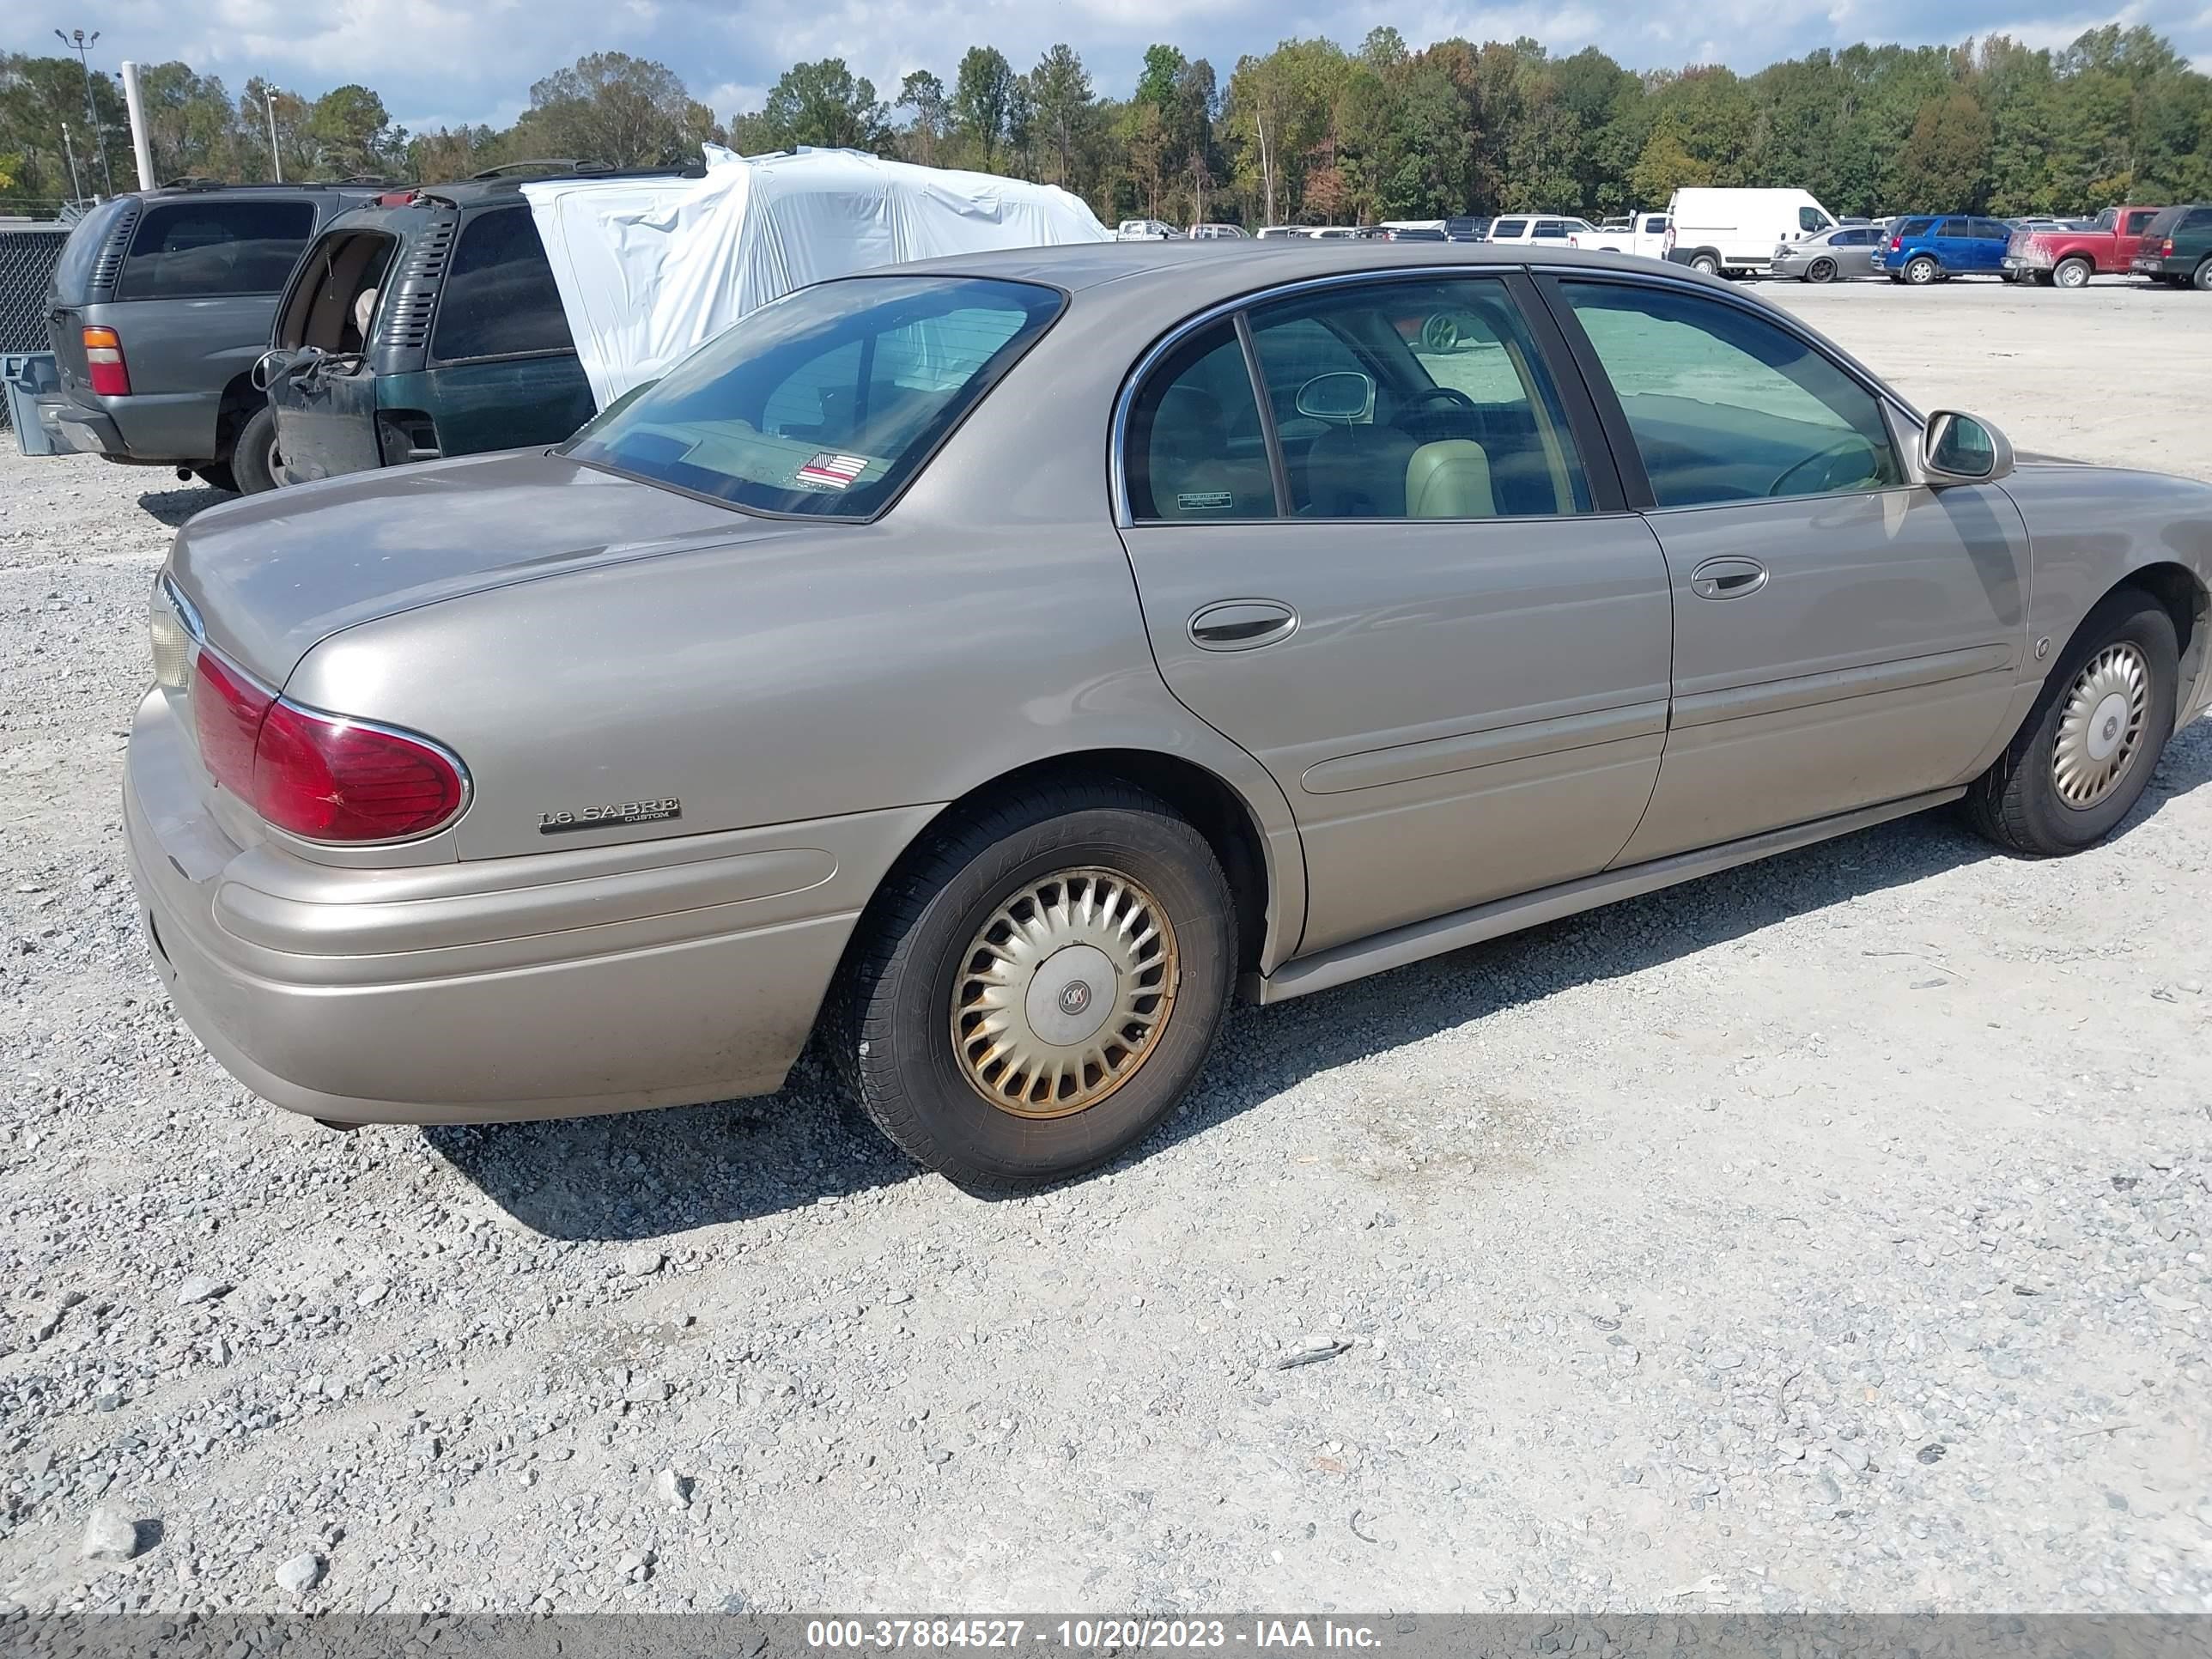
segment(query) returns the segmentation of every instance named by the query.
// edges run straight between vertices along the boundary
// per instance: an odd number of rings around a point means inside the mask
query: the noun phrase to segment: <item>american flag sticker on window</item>
[[[824,452],[817,453],[796,470],[795,479],[799,485],[809,488],[842,490],[855,481],[869,464],[868,459],[860,455]]]

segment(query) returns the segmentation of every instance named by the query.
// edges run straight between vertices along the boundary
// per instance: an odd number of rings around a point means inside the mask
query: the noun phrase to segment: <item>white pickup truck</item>
[[[1663,261],[1667,249],[1667,233],[1671,222],[1664,212],[1643,209],[1630,216],[1624,223],[1609,222],[1594,232],[1579,234],[1575,240],[1577,246],[1622,252]]]

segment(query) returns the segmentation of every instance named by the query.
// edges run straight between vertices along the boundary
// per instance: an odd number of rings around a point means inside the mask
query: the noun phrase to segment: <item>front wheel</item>
[[[896,872],[864,919],[831,1011],[839,1060],[868,1116],[914,1160],[964,1185],[1022,1186],[1066,1179],[1110,1159],[1149,1133],[1182,1100],[1205,1060],[1230,996],[1236,956],[1235,906],[1218,861],[1204,837],[1157,796],[1123,782],[1034,786],[955,821]]]
[[[1904,280],[1913,285],[1926,285],[1934,283],[1941,274],[1941,268],[1934,258],[1925,256],[1918,256],[1908,262],[1904,271]]]
[[[2103,838],[2129,813],[2146,787],[2174,722],[2179,676],[2177,637],[2172,617],[2156,599],[2138,589],[2123,587],[2094,607],[2050,677],[2021,731],[1996,763],[1972,786],[1966,799],[1969,815],[1983,835],[2018,854],[2053,857],[2081,850]]]
[[[265,405],[253,414],[240,430],[234,444],[229,464],[238,488],[243,494],[258,494],[275,489],[279,483],[275,410]]]

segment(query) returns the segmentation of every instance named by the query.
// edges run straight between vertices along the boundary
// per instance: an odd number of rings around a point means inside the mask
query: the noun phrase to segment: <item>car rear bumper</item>
[[[877,880],[935,809],[919,807],[763,829],[405,869],[340,867],[307,861],[272,843],[242,847],[204,807],[197,760],[167,699],[156,690],[141,704],[130,744],[125,791],[125,842],[154,960],[181,1018],[219,1062],[255,1092],[290,1110],[343,1122],[498,1121],[639,1109],[774,1091],[804,1045],[860,908]]]
[[[2130,269],[2135,274],[2159,276],[2185,276],[2192,274],[2193,264],[2180,259],[2168,259],[2155,256],[2137,256],[2131,261]]]
[[[37,402],[40,426],[60,452],[100,454],[117,462],[141,465],[204,466],[216,459],[216,400],[201,394],[150,394],[102,399],[91,405],[64,392],[44,394]]]

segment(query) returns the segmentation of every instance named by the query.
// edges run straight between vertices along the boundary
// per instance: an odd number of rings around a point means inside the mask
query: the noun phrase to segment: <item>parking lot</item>
[[[116,824],[123,739],[147,672],[145,590],[173,526],[217,495],[88,459],[22,460],[7,439],[0,473],[0,1607],[185,1608],[1569,1609],[2212,1609],[2212,721],[2178,734],[2141,807],[2111,842],[2063,864],[2007,860],[1944,814],[1905,821],[1304,1000],[1236,1014],[1194,1103],[1133,1160],[1066,1189],[986,1203],[900,1164],[809,1060],[778,1097],[566,1124],[335,1134],[248,1097],[175,1023],[144,958]],[[2212,477],[2212,297],[2100,282],[2078,294],[1977,283],[1765,288],[1914,398],[1990,416],[2022,450]],[[138,1522],[134,1559],[85,1558],[89,1516]]]

